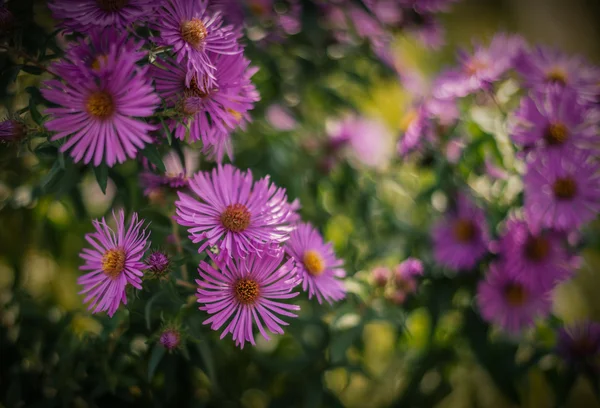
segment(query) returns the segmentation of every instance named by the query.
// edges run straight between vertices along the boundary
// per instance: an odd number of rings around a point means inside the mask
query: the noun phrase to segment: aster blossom
[[[557,353],[569,364],[579,369],[591,368],[596,374],[600,368],[599,362],[600,352],[600,323],[589,321],[583,321],[558,329],[558,339],[556,349]]]
[[[584,148],[598,147],[596,145],[600,139],[597,127],[598,118],[595,110],[579,103],[579,95],[571,88],[564,89],[556,85],[550,85],[539,89],[533,90],[522,100],[519,108],[516,112],[512,121],[510,131],[511,138],[518,144],[526,148],[532,148],[543,149],[546,154],[556,155],[560,156],[573,147]]]
[[[600,165],[591,152],[578,149],[572,149],[559,158],[553,158],[542,154],[538,155],[528,164],[526,173],[524,177],[525,191],[524,203],[526,218],[534,232],[545,227],[565,231],[575,230],[595,218],[600,209]]]
[[[176,209],[175,219],[179,224],[188,228],[191,240],[195,243],[202,242],[199,252],[208,246],[215,246],[219,249],[221,258],[231,257],[235,258],[246,257],[249,253],[266,250],[263,244],[280,244],[287,240],[293,227],[291,223],[295,216],[292,207],[287,201],[285,190],[272,184],[267,176],[255,182],[250,171],[243,172],[229,164],[216,167],[210,172],[198,172],[189,182],[189,189],[194,196],[183,192],[178,192],[179,200],[175,203]]]
[[[187,70],[185,78],[185,85],[189,87],[195,75],[205,81],[203,90],[212,87],[217,80],[215,74],[217,68],[207,53],[211,52],[217,54],[238,54],[242,52],[238,44],[240,33],[231,26],[224,26],[220,12],[211,12],[208,8],[208,0],[191,1],[187,0],[165,0],[157,12],[155,28],[160,31],[159,36],[152,38],[158,46],[172,46],[176,62]]]
[[[110,228],[104,218],[100,221],[94,219],[93,224],[96,231],[85,236],[86,241],[90,244],[92,248],[84,248],[80,254],[85,263],[81,266],[80,270],[89,272],[78,278],[78,284],[83,286],[82,294],[86,294],[84,303],[90,302],[88,309],[95,313],[106,311],[111,318],[121,304],[127,304],[126,289],[128,284],[140,290],[145,265],[142,261],[142,257],[149,246],[149,235],[143,227],[144,219],[139,220],[137,213],[133,213],[130,221],[126,226],[124,211],[120,210],[116,216],[113,212],[113,217],[116,223],[116,232]]]
[[[330,303],[343,299],[346,294],[346,290],[341,279],[345,277],[346,273],[342,267],[344,262],[336,257],[331,243],[325,243],[322,237],[316,229],[308,223],[300,223],[290,235],[290,239],[285,245],[285,250],[289,256],[296,260],[303,291],[308,293],[309,299],[315,296],[320,304],[324,300]]]
[[[165,174],[158,174],[151,164],[147,163],[145,171],[140,174],[140,181],[144,189],[144,195],[150,195],[155,191],[163,187],[168,187],[174,189],[179,189],[187,186],[190,178],[198,170],[199,164],[199,151],[187,147],[182,148],[182,158],[177,151],[173,150],[167,153],[163,158],[163,163],[165,167]]]
[[[16,142],[22,139],[25,135],[27,130],[25,124],[19,120],[15,118],[9,118],[0,122],[0,143],[11,143]]]
[[[106,57],[99,61],[100,76],[93,70],[80,70],[77,77],[71,77],[73,71],[66,69],[58,63],[54,70],[63,80],[54,79],[44,82],[41,92],[46,99],[59,106],[46,109],[51,118],[45,125],[48,130],[55,132],[51,140],[68,139],[61,147],[62,152],[70,151],[75,162],[93,163],[96,167],[105,162],[110,167],[129,158],[134,158],[137,152],[152,141],[148,133],[156,128],[140,119],[152,116],[159,100],[146,76],[147,68],[137,67],[135,54],[122,53],[113,45]]]
[[[551,309],[551,297],[549,292],[537,286],[526,284],[509,272],[502,264],[495,263],[490,265],[490,269],[484,281],[480,282],[477,291],[477,299],[482,317],[487,321],[496,324],[511,334],[516,334],[525,328],[533,326],[536,320],[548,316]]]
[[[434,228],[432,234],[434,250],[434,256],[437,262],[454,269],[471,269],[488,253],[489,234],[484,212],[461,194],[456,201],[456,207],[449,212]]]
[[[146,21],[154,9],[156,4],[156,0],[78,0],[76,4],[71,0],[51,0],[48,5],[55,19],[61,20],[62,25],[72,30],[80,32],[86,32],[97,27],[108,27],[123,28],[134,23]]]
[[[209,254],[216,263],[216,267],[204,261],[200,263],[198,270],[200,277],[197,281],[197,301],[202,305],[200,309],[211,315],[203,324],[210,324],[212,330],[217,330],[226,325],[221,335],[221,340],[230,332],[237,347],[243,348],[247,341],[255,346],[254,328],[256,327],[265,339],[270,340],[267,330],[275,334],[284,334],[282,327],[288,324],[277,316],[298,317],[294,312],[300,310],[299,306],[282,302],[284,300],[296,297],[299,292],[292,292],[298,281],[293,260],[289,259],[284,263],[284,252],[280,250],[273,253],[264,248],[262,256],[257,253],[228,262],[221,262]]]

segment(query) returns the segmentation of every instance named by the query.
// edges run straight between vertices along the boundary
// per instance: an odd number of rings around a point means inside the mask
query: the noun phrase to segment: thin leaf
[[[99,186],[102,192],[106,195],[106,191],[108,180],[108,167],[104,164],[102,164],[98,167],[93,167],[94,172]]]
[[[42,116],[39,112],[37,108],[36,103],[33,97],[31,97],[29,101],[29,109],[31,117],[35,123],[41,126],[43,123],[43,118]]]
[[[165,348],[158,342],[153,348],[148,364],[148,381],[151,381],[157,368],[165,353]]]
[[[156,146],[152,145],[148,145],[141,153],[153,164],[157,167],[160,172],[165,172],[166,170],[164,163],[163,163],[161,155],[158,150]]]

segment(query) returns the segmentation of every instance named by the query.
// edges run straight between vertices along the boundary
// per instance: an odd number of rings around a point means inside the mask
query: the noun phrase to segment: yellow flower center
[[[243,278],[238,280],[235,284],[234,289],[234,295],[239,302],[245,305],[250,305],[255,303],[259,296],[259,287],[258,283],[254,280],[246,278]]]
[[[208,34],[206,27],[200,19],[194,18],[191,20],[186,21],[181,24],[181,33],[182,37],[185,41],[191,45],[196,48],[200,47],[206,38]]]
[[[104,91],[97,91],[89,96],[86,103],[86,108],[89,114],[98,118],[104,119],[112,115],[115,109],[115,108],[112,96],[108,93]]]
[[[559,84],[564,86],[567,82],[567,74],[564,69],[557,67],[550,69],[546,74],[546,80],[547,82]]]
[[[567,128],[564,124],[560,123],[553,123],[548,126],[544,134],[544,140],[550,145],[560,145],[564,143],[569,137],[569,133]]]
[[[103,11],[114,12],[120,11],[122,9],[129,4],[129,0],[96,0],[98,5]]]
[[[125,251],[121,248],[114,248],[106,251],[102,258],[102,269],[105,274],[112,279],[116,279],[124,270],[126,257]]]
[[[504,295],[505,299],[510,306],[515,307],[519,307],[525,304],[528,298],[528,294],[525,288],[521,284],[515,283],[509,283],[504,289]]]
[[[548,255],[550,251],[550,243],[545,237],[540,237],[530,236],[525,245],[525,255],[529,260],[537,262],[544,260]]]
[[[223,226],[230,231],[238,233],[245,231],[249,227],[251,220],[251,214],[247,208],[247,207],[242,204],[237,203],[232,205],[227,206],[225,210],[221,215],[220,219]]]
[[[469,220],[465,219],[459,219],[454,223],[453,230],[454,237],[461,243],[468,243],[473,241],[477,233],[477,229],[473,222]]]
[[[325,264],[323,259],[321,255],[317,251],[313,250],[309,250],[304,253],[303,259],[303,263],[305,267],[310,274],[314,276],[320,276],[325,270]]]
[[[569,200],[575,197],[577,193],[577,185],[574,179],[568,177],[563,178],[559,178],[554,182],[553,186],[553,190],[555,198],[562,200]]]

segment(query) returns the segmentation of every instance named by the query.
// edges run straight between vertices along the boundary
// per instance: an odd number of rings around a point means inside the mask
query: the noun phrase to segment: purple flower
[[[92,248],[84,248],[79,256],[86,262],[79,269],[90,272],[78,278],[78,283],[84,287],[80,293],[87,294],[83,303],[91,301],[88,310],[94,309],[93,313],[105,311],[112,317],[121,303],[126,304],[127,300],[125,291],[128,283],[140,290],[145,266],[141,260],[149,245],[148,239],[150,234],[143,229],[144,219],[138,221],[138,213],[133,213],[130,223],[126,227],[124,213],[123,209],[116,216],[113,212],[113,217],[117,225],[116,232],[108,226],[104,218],[100,221],[94,219],[93,224],[96,230],[94,233],[86,234],[85,238]]]
[[[293,213],[284,189],[275,187],[267,177],[254,182],[250,171],[243,172],[230,165],[216,167],[212,172],[199,172],[189,181],[189,188],[199,199],[178,191],[179,199],[176,203],[176,220],[180,225],[188,227],[193,243],[203,242],[198,252],[209,246],[217,246],[223,258],[230,257],[238,258],[245,257],[250,253],[264,250],[262,244],[272,243],[277,244],[284,242],[293,228],[290,223]]]
[[[161,334],[159,338],[160,344],[166,349],[170,351],[174,350],[180,345],[181,339],[181,335],[177,330],[169,328],[164,330]]]
[[[537,318],[544,318],[549,315],[552,303],[550,293],[539,287],[526,284],[508,272],[502,264],[491,264],[486,279],[479,284],[477,291],[477,298],[482,317],[487,321],[498,325],[508,332],[515,334],[528,327],[532,326]]]
[[[447,11],[451,4],[456,2],[459,0],[397,0],[402,6],[414,8],[417,12],[422,13],[429,13]]]
[[[209,53],[208,56],[214,64],[216,81],[213,88],[206,84],[206,77],[193,76],[188,87],[184,79],[189,72],[171,62],[160,62],[166,69],[153,66],[151,71],[156,83],[156,89],[169,108],[175,108],[181,117],[168,121],[168,125],[178,139],[184,140],[188,133],[191,141],[202,140],[204,153],[214,155],[219,163],[226,151],[231,159],[230,133],[237,128],[245,129],[246,123],[252,120],[248,112],[253,109],[255,102],[261,98],[250,79],[258,69],[249,67],[250,62],[242,54],[228,55],[221,55]]]
[[[583,87],[585,88],[589,83],[583,74],[589,66],[585,60],[577,56],[570,56],[558,50],[548,47],[538,47],[532,51],[523,50],[515,62],[515,67],[524,79],[525,85],[531,88],[542,88],[548,84],[555,84],[564,87],[570,87],[577,90]]]
[[[404,133],[397,144],[397,149],[399,154],[404,157],[414,152],[422,149],[426,143],[433,144],[435,143],[435,133],[425,105],[421,105],[416,109],[410,111],[404,119],[403,128],[405,129]]]
[[[598,369],[598,358],[600,355],[600,324],[595,322],[586,321],[567,327],[560,328],[558,332],[557,353],[571,365],[579,369],[591,368],[596,372]]]
[[[502,33],[496,34],[487,48],[475,43],[473,54],[461,51],[458,57],[460,65],[458,69],[448,70],[440,76],[434,89],[434,96],[441,99],[463,97],[483,89],[488,89],[491,84],[501,79],[506,72],[513,67],[514,60],[519,53],[523,46],[523,40],[517,36],[510,36]]]
[[[47,129],[57,133],[52,137],[53,141],[68,138],[67,142],[60,147],[62,152],[70,150],[75,162],[93,163],[96,167],[104,162],[111,168],[116,162],[123,163],[127,157],[135,158],[137,151],[151,141],[149,133],[155,127],[139,119],[152,116],[159,100],[146,76],[147,68],[136,67],[135,54],[123,53],[113,45],[106,57],[99,62],[100,76],[93,70],[81,70],[79,76],[71,77],[72,71],[64,68],[57,64],[55,71],[63,80],[54,79],[46,81],[41,90],[44,98],[60,106],[45,110],[53,118],[45,124]]]
[[[72,0],[51,0],[48,5],[56,19],[61,20],[61,24],[75,31],[86,32],[97,27],[108,27],[123,28],[131,24],[145,22],[154,9],[156,4],[156,0],[78,0],[76,5]]]
[[[15,19],[13,14],[4,4],[0,4],[0,38],[12,31],[15,25]]]
[[[456,208],[434,227],[432,235],[434,250],[434,256],[437,262],[445,266],[455,269],[471,269],[488,253],[489,234],[484,212],[463,196],[458,196]]]
[[[562,157],[554,158],[539,153],[528,165],[524,178],[525,190],[524,204],[527,220],[534,231],[544,227],[565,231],[577,229],[589,221],[593,220],[600,209],[600,165],[594,156],[588,151],[574,149],[566,152]]]
[[[164,175],[157,174],[149,168],[140,174],[140,181],[144,188],[144,194],[148,196],[153,193],[156,189],[166,186],[173,189],[179,189],[187,186],[190,179],[198,169],[199,165],[199,152],[188,147],[183,147],[183,163],[178,152],[173,150],[166,154],[163,159],[165,167],[165,171]]]
[[[242,49],[238,45],[239,32],[231,26],[223,26],[222,16],[219,12],[213,13],[207,10],[208,0],[165,0],[159,9],[155,25],[160,34],[152,39],[160,46],[172,46],[177,64],[186,71],[185,80],[185,85],[190,86],[194,78],[201,78],[202,82],[196,83],[196,87],[201,84],[201,90],[205,91],[214,87],[217,80],[215,73],[218,69],[215,65],[214,58],[210,57],[208,53],[233,55],[241,53]]]
[[[325,244],[319,232],[308,223],[300,223],[291,234],[290,239],[284,247],[289,256],[296,260],[299,275],[301,279],[303,291],[308,292],[309,299],[315,296],[320,304],[324,300],[330,303],[345,298],[346,290],[341,280],[346,274],[342,267],[343,261],[336,258],[331,243]]]
[[[373,269],[371,272],[372,277],[375,285],[381,287],[385,287],[387,284],[391,276],[391,272],[389,268],[380,266]]]
[[[572,274],[569,257],[562,243],[562,237],[554,231],[544,231],[536,234],[532,233],[526,222],[511,218],[507,223],[506,230],[500,241],[500,248],[505,267],[511,271],[512,275],[518,278],[530,286],[536,286],[549,291],[559,282],[569,278]]]
[[[17,142],[24,138],[27,132],[26,126],[19,120],[15,119],[7,119],[0,122],[0,143],[10,143]]]
[[[238,347],[243,348],[246,340],[255,346],[254,325],[258,328],[261,335],[266,339],[270,339],[265,328],[272,333],[284,334],[282,327],[288,324],[276,316],[297,317],[292,311],[300,310],[299,306],[282,302],[282,300],[296,297],[299,292],[292,292],[298,281],[293,260],[289,259],[282,264],[285,253],[281,250],[269,255],[267,248],[262,248],[262,256],[255,253],[227,262],[220,262],[213,258],[216,267],[204,261],[200,263],[198,271],[201,277],[195,281],[199,287],[197,291],[197,300],[201,305],[200,310],[205,311],[212,316],[203,322],[211,325],[211,330],[217,330],[226,325],[221,335],[222,340],[229,332]]]
[[[170,261],[169,257],[166,253],[157,250],[152,252],[146,259],[145,262],[149,271],[156,276],[159,277],[166,275],[170,268]]]
[[[416,258],[409,257],[395,268],[395,276],[396,280],[400,280],[404,279],[413,278],[423,275],[424,269],[422,262]]]
[[[597,118],[593,110],[581,105],[578,101],[578,95],[574,90],[562,88],[556,85],[552,85],[539,90],[532,90],[529,95],[521,100],[521,104],[514,116],[510,130],[511,138],[518,144],[527,148],[537,147],[543,149],[545,153],[550,154],[557,159],[567,150],[573,147],[589,148],[598,142]]]
[[[296,120],[289,111],[282,106],[278,104],[271,104],[267,109],[266,114],[266,118],[270,125],[274,128],[281,131],[291,131],[295,129],[298,125]]]

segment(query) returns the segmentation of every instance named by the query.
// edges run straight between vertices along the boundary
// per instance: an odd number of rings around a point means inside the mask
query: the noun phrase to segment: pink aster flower
[[[510,219],[507,223],[505,232],[500,241],[500,251],[506,268],[511,270],[512,275],[520,279],[530,286],[538,286],[543,289],[550,290],[558,283],[572,276],[572,270],[569,257],[563,244],[561,235],[552,231],[544,231],[536,234],[532,233],[526,222],[516,219]]]
[[[459,196],[456,208],[447,214],[445,218],[434,227],[432,235],[434,250],[434,256],[437,262],[454,269],[471,269],[487,254],[489,240],[488,229],[484,212],[463,196]]]
[[[545,154],[549,154],[557,158],[563,155],[565,151],[574,147],[587,148],[594,147],[600,140],[600,136],[597,128],[598,122],[597,114],[594,110],[582,105],[578,101],[579,95],[573,90],[569,88],[565,89],[556,85],[552,85],[538,90],[532,90],[529,95],[521,100],[521,104],[512,121],[510,131],[511,137],[514,141],[527,149],[535,147],[543,149]]]
[[[7,144],[17,142],[23,139],[27,132],[27,129],[24,123],[19,120],[10,118],[0,122],[0,144],[4,143]]]
[[[217,68],[208,53],[233,55],[241,53],[242,49],[238,45],[239,32],[231,26],[224,26],[221,14],[217,12],[213,13],[207,10],[209,0],[165,0],[156,17],[156,29],[160,31],[159,35],[153,39],[159,46],[172,46],[177,63],[186,69],[185,84],[189,87],[194,77],[201,78],[205,82],[197,85],[203,85],[202,90],[211,89],[217,81],[215,74]]]
[[[315,296],[320,304],[324,300],[330,303],[343,299],[346,294],[346,290],[341,280],[346,274],[342,267],[343,261],[336,258],[331,243],[325,244],[322,237],[314,227],[307,223],[300,223],[291,234],[290,239],[284,247],[289,256],[296,260],[299,275],[301,279],[303,291],[308,292],[309,299]]]
[[[549,315],[552,303],[550,293],[540,287],[528,285],[518,279],[508,272],[502,264],[492,264],[485,280],[480,283],[477,290],[477,298],[482,317],[487,321],[498,325],[508,332],[515,334],[528,327],[532,326],[537,318],[544,318]]]
[[[123,163],[127,157],[134,158],[138,150],[151,141],[149,133],[155,127],[140,119],[151,116],[160,101],[146,76],[147,69],[136,66],[135,54],[123,53],[113,45],[107,55],[98,63],[102,73],[99,77],[94,70],[80,70],[76,77],[71,76],[73,72],[64,68],[57,64],[55,71],[63,80],[54,79],[44,82],[41,92],[46,99],[59,106],[46,109],[51,118],[45,125],[47,129],[56,133],[52,138],[53,141],[68,138],[61,148],[62,153],[69,150],[75,162],[93,163],[96,167],[104,162],[111,167],[116,163]]]
[[[414,258],[408,258],[404,261],[396,266],[394,273],[394,282],[396,289],[396,296],[399,296],[398,292],[404,293],[404,298],[416,292],[418,284],[417,277],[422,276],[423,272],[423,266],[421,260]]]
[[[145,22],[154,9],[157,2],[154,0],[78,0],[76,4],[71,0],[51,0],[48,5],[56,19],[61,20],[61,24],[75,31],[86,32],[97,27],[108,27],[123,28],[131,24]]]
[[[534,231],[538,231],[543,227],[566,231],[575,230],[595,218],[600,209],[600,165],[595,157],[588,151],[574,149],[567,152],[560,158],[554,158],[541,154],[529,163],[524,177],[525,191],[524,205],[527,219]]]
[[[438,78],[433,95],[441,99],[463,97],[483,89],[488,89],[491,84],[501,79],[506,72],[513,67],[513,63],[523,46],[523,40],[517,36],[510,36],[502,33],[494,36],[489,46],[485,47],[480,44],[475,44],[472,55],[462,50],[459,54],[459,68],[446,71]]]
[[[598,373],[600,367],[598,358],[600,357],[600,324],[596,322],[586,321],[558,329],[558,334],[557,353],[572,366],[578,369],[592,369],[592,372]]]
[[[299,306],[282,302],[297,296],[299,292],[292,292],[298,283],[293,260],[289,259],[282,264],[284,253],[281,249],[270,255],[265,247],[262,256],[256,253],[228,262],[221,262],[213,258],[216,267],[202,260],[199,266],[200,279],[195,280],[199,287],[197,291],[197,301],[203,306],[199,308],[212,316],[203,322],[211,325],[211,330],[217,330],[226,325],[221,335],[222,340],[229,332],[238,347],[243,348],[247,341],[255,346],[254,330],[255,326],[265,339],[270,340],[267,330],[275,334],[284,334],[282,327],[288,324],[277,316],[298,317],[294,312],[300,310]]]
[[[174,189],[179,189],[187,186],[190,179],[198,169],[199,165],[199,151],[186,147],[184,147],[182,153],[183,157],[183,161],[178,152],[173,150],[166,154],[163,159],[163,163],[165,166],[165,173],[160,175],[148,168],[140,174],[140,182],[145,187],[144,194],[149,195],[157,189],[165,186]]]
[[[209,246],[216,246],[221,252],[223,258],[232,257],[236,258],[245,257],[250,253],[264,250],[263,244],[279,244],[287,240],[292,229],[291,220],[294,216],[284,189],[274,186],[267,177],[254,182],[250,171],[243,172],[230,165],[216,167],[212,172],[199,172],[189,181],[189,188],[197,198],[182,192],[178,192],[179,199],[176,203],[176,220],[179,224],[188,228],[193,243],[203,242],[198,252]]]
[[[124,211],[120,210],[116,216],[113,212],[113,217],[116,223],[116,232],[108,226],[104,218],[100,221],[94,219],[93,224],[97,231],[84,236],[92,248],[84,248],[79,256],[86,262],[79,269],[90,272],[78,278],[78,283],[84,287],[80,293],[87,294],[83,303],[91,302],[88,309],[93,309],[93,313],[105,311],[112,317],[122,302],[127,305],[126,288],[128,284],[140,290],[145,265],[141,260],[149,245],[148,240],[150,233],[143,229],[144,220],[138,220],[138,213],[133,213],[130,223],[126,226]]]
[[[159,94],[170,108],[175,108],[180,117],[168,121],[168,125],[178,139],[183,140],[189,132],[190,141],[202,140],[205,154],[212,155],[220,162],[226,152],[231,159],[230,133],[238,128],[245,129],[247,123],[251,121],[249,113],[260,96],[250,78],[257,72],[256,68],[249,67],[250,62],[242,54],[228,55],[208,54],[214,64],[216,81],[213,88],[202,84],[206,77],[193,76],[191,83],[187,87],[185,79],[189,71],[170,62],[160,62],[166,69],[153,66],[151,71]]]

